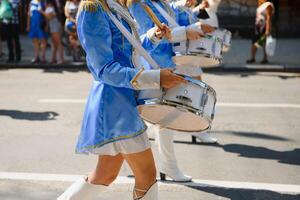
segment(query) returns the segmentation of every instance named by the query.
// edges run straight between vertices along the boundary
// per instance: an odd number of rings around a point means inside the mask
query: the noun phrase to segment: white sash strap
[[[179,26],[177,22],[161,7],[157,2],[152,1],[152,2],[155,7],[168,22],[169,25],[172,29]]]
[[[144,58],[153,68],[157,69],[161,68],[159,66],[152,58],[147,52],[141,45],[140,43],[136,41],[136,40],[133,36],[123,25],[112,13],[112,12],[109,11],[107,12],[109,16],[114,23],[126,38],[131,44]]]

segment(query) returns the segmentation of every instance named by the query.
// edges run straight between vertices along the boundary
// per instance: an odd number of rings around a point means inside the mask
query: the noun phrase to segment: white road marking
[[[299,109],[300,108],[300,104],[287,104],[269,103],[232,103],[218,102],[217,105],[219,107],[228,107],[255,108],[297,108]],[[54,104],[81,104],[86,103],[86,100],[84,99],[42,99],[38,100],[39,103]]]
[[[223,107],[243,107],[250,108],[248,107],[257,108],[300,108],[300,104],[284,104],[266,103],[225,103],[221,102],[216,104],[218,105],[216,106]]]
[[[282,184],[265,183],[247,182],[224,181],[212,180],[206,180],[194,179],[193,182],[187,183],[165,183],[159,182],[159,185],[163,186],[174,187],[182,187],[186,186],[195,187],[213,187],[239,189],[262,190],[266,190],[284,193],[289,193],[300,194],[300,185]],[[73,182],[84,175],[75,175],[53,174],[27,173],[4,172],[0,172],[0,180],[29,181],[45,181],[68,182]],[[134,179],[122,176],[119,176],[114,182],[114,184],[134,184]]]
[[[75,103],[79,104],[84,103],[86,103],[86,100],[84,99],[42,99],[38,100],[39,103],[43,103],[58,104],[66,104],[71,103],[69,104]]]

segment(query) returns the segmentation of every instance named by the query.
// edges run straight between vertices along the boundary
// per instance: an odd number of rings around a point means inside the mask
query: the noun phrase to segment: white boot
[[[173,179],[173,181],[178,182],[188,182],[192,180],[193,179],[189,176],[184,175],[180,170],[178,166],[177,161],[175,156],[173,140],[173,131],[166,129],[161,129],[159,134],[158,135],[158,143],[159,159],[158,166],[160,173],[161,180],[166,180],[166,176],[167,176]]]
[[[134,191],[134,200],[158,200],[158,185],[156,181],[147,191],[145,190],[136,189],[135,187]],[[136,191],[145,192],[146,192],[144,196],[142,197],[138,197],[138,194],[137,196]]]
[[[202,143],[209,144],[213,144],[217,142],[217,139],[212,137],[211,136],[207,130],[206,132],[204,132],[194,133],[193,136],[199,139]],[[192,141],[195,142],[196,142],[195,139],[192,138]]]
[[[90,200],[94,199],[101,190],[103,190],[108,187],[107,186],[101,185],[94,185],[87,182],[86,181],[86,177],[82,177],[72,184],[62,195],[57,198],[57,200]]]

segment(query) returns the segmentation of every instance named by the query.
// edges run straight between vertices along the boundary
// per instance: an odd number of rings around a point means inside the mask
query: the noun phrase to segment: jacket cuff
[[[147,70],[141,69],[131,81],[132,86],[137,90],[156,89],[160,89],[160,70]]]
[[[181,26],[180,27],[176,27],[172,30],[171,34],[172,36],[172,42],[175,43],[187,40],[186,32],[186,28],[185,26]]]
[[[160,43],[161,39],[157,38],[155,35],[155,33],[156,27],[151,28],[150,30],[148,30],[146,34],[147,36],[153,44],[157,44]]]

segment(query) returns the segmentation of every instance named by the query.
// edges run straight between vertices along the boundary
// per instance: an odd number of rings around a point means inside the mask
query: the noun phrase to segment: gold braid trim
[[[79,9],[81,11],[93,12],[97,12],[100,6],[102,7],[104,11],[108,11],[109,9],[107,4],[105,0],[82,0],[80,4]]]

